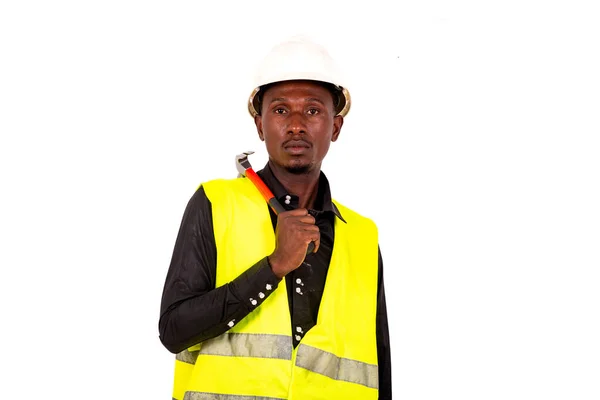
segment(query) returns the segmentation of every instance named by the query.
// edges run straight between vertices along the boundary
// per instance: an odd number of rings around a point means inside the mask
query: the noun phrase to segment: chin
[[[285,165],[285,169],[290,173],[295,174],[305,174],[309,172],[313,169],[313,165],[312,163],[296,159],[298,160],[292,160]]]

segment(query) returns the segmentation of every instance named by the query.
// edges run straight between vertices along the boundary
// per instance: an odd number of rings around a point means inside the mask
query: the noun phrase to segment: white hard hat
[[[349,111],[351,104],[351,97],[338,66],[324,47],[303,36],[296,36],[273,47],[259,65],[255,78],[255,87],[248,100],[248,108],[250,115],[254,117],[260,113],[260,96],[257,96],[262,86],[272,83],[293,80],[312,80],[331,84],[338,97],[336,107],[337,115],[345,116]]]

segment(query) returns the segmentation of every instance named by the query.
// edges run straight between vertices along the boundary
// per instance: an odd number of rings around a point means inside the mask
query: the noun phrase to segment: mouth
[[[311,148],[310,144],[302,140],[291,140],[287,142],[286,142],[283,147],[286,152],[293,155],[302,154],[306,152]]]

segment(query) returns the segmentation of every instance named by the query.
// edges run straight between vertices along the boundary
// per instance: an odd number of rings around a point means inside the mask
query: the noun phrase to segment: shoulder
[[[203,187],[220,187],[225,188],[237,185],[241,182],[247,180],[242,177],[237,177],[235,178],[216,178],[204,181],[199,184],[198,188]]]
[[[215,179],[204,182],[200,185],[213,205],[217,204],[222,204],[228,206],[246,204],[258,203],[263,205],[264,201],[259,192],[248,178],[241,177],[228,179]]]
[[[210,180],[203,182],[199,185],[198,189],[203,188],[208,197],[212,197],[229,193],[239,190],[247,185],[247,179],[240,177],[236,178],[218,178]]]

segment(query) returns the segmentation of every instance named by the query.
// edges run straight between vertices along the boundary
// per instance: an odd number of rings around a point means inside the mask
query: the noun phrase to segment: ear
[[[337,141],[338,138],[342,128],[344,120],[342,116],[338,115],[334,117],[333,124],[333,131],[331,141],[333,142]]]
[[[264,137],[262,125],[262,116],[258,115],[257,114],[254,118],[254,120],[257,130],[259,137],[261,141],[264,141]]]

